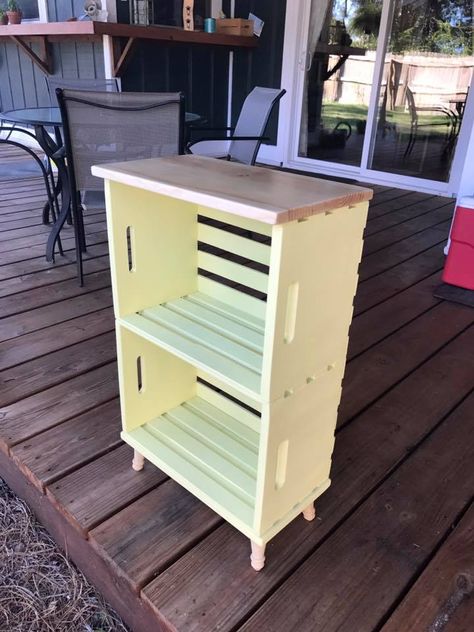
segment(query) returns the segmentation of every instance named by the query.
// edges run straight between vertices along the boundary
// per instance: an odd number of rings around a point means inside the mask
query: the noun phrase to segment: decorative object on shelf
[[[204,23],[204,31],[208,33],[212,33],[216,32],[216,19],[214,18],[205,18]]]
[[[183,0],[183,26],[184,30],[189,31],[194,31],[194,0]]]
[[[358,187],[196,156],[180,156],[92,167],[93,174],[106,180],[107,217],[117,338],[123,439],[134,448],[133,470],[140,471],[147,459],[200,499],[251,540],[251,565],[256,571],[264,568],[266,543],[301,513],[308,522],[315,519],[314,501],[330,486],[329,476],[339,401],[368,205],[373,192]]]
[[[8,17],[5,12],[4,10],[0,9],[0,25],[7,25],[8,23]]]
[[[81,20],[88,19],[96,21],[107,21],[108,12],[102,9],[102,5],[101,0],[86,0],[84,7],[84,14],[78,19]]]
[[[151,25],[155,23],[154,18],[154,4],[153,0],[129,0],[130,19],[130,23],[138,25]]]
[[[258,37],[260,37],[263,31],[264,23],[264,21],[259,18],[254,14],[250,12],[248,18],[250,20],[253,22],[253,34]]]
[[[8,0],[6,14],[8,18],[8,23],[12,25],[21,24],[22,18],[22,13],[21,9],[16,0]]]
[[[253,20],[236,18],[217,19],[217,32],[222,34],[246,36],[253,36],[254,32],[254,24]]]

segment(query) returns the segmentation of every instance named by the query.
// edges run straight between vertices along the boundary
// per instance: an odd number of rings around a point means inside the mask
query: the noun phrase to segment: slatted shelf
[[[263,353],[264,327],[263,321],[225,303],[199,292],[120,318],[120,322],[128,329],[142,336],[168,351],[236,388],[255,397],[260,394]]]
[[[148,459],[237,527],[249,532],[253,526],[258,455],[259,433],[250,427],[246,418],[254,416],[257,423],[258,418],[247,411],[242,410],[242,418],[231,416],[202,397],[197,396],[134,430],[122,433],[123,438]]]

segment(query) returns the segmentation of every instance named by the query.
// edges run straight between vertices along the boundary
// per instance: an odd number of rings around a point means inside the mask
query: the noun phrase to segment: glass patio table
[[[56,181],[53,180],[54,203],[56,207],[57,213],[52,213],[54,221],[47,243],[46,252],[47,261],[54,261],[54,251],[57,243],[61,254],[60,230],[69,215],[70,205],[70,198],[69,181],[65,161],[60,151],[62,147],[62,137],[61,133],[62,123],[59,107],[36,107],[11,110],[0,113],[0,118],[5,121],[11,122],[16,124],[32,126],[34,130],[34,135],[38,143],[48,159],[56,164],[58,175]],[[52,206],[48,200],[43,209],[43,224],[49,224],[49,217]],[[61,194],[61,206],[59,209],[59,198]],[[52,128],[54,136],[49,133]]]
[[[54,222],[47,242],[46,253],[46,261],[54,261],[54,254],[57,243],[61,254],[62,250],[60,239],[60,232],[66,220],[70,216],[71,194],[68,175],[64,155],[62,151],[63,144],[61,130],[63,126],[59,107],[50,107],[38,107],[17,109],[4,112],[0,112],[0,119],[6,121],[33,127],[35,137],[48,159],[56,165],[58,172],[57,182],[53,181],[54,201],[58,213],[53,214]],[[204,121],[203,117],[197,113],[185,112],[185,126]],[[43,211],[43,223],[49,225],[50,201],[45,204]],[[54,138],[47,130],[54,129]],[[59,195],[61,195],[61,206],[59,209]],[[81,243],[84,251],[86,243]]]

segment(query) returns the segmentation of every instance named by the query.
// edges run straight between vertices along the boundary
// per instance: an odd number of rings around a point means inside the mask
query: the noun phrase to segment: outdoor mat
[[[435,297],[449,301],[462,304],[470,307],[474,307],[474,291],[443,283],[442,283],[436,287],[433,293]]]

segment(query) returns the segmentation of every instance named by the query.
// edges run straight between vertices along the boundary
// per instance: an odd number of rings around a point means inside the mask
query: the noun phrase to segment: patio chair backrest
[[[53,106],[58,105],[56,93],[57,88],[65,89],[80,90],[99,92],[120,92],[120,86],[118,80],[115,78],[108,79],[102,78],[98,79],[92,78],[91,79],[54,77],[45,77],[51,104]]]
[[[250,136],[254,137],[263,136],[273,109],[278,102],[286,92],[285,90],[260,87],[255,87],[247,96],[242,107],[235,129],[234,134],[236,137],[243,136]],[[229,152],[230,159],[243,163],[253,165],[255,162],[261,142],[261,140],[253,140],[249,141],[236,141],[230,143]]]
[[[103,190],[103,179],[92,176],[90,167],[95,164],[126,161],[156,157],[175,155],[183,153],[184,100],[182,93],[130,93],[90,92],[58,89],[57,94],[64,127],[64,137],[68,165],[70,169],[72,191]]]

